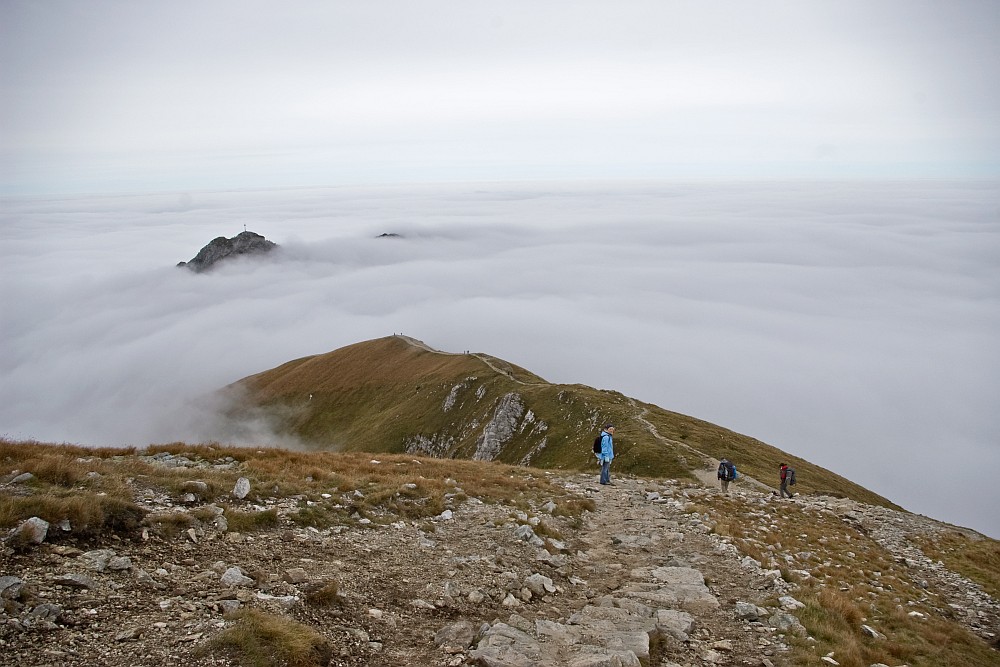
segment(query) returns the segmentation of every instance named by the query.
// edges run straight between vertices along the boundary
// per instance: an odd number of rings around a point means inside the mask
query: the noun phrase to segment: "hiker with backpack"
[[[780,486],[780,494],[783,499],[787,493],[787,498],[792,498],[794,494],[788,490],[788,485],[796,485],[795,470],[784,463],[781,463],[779,468]]]
[[[723,493],[728,493],[728,487],[729,483],[737,478],[738,474],[735,465],[724,457],[720,462],[718,470],[718,479],[720,480]]]
[[[605,485],[614,485],[610,480],[610,464],[614,457],[613,442],[613,435],[615,431],[613,424],[607,423],[603,429],[599,437],[600,441],[600,453],[596,453],[597,443],[595,440],[595,453],[601,466],[600,484]]]

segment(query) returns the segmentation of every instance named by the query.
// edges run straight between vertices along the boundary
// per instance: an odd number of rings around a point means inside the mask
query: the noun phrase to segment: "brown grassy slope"
[[[400,337],[394,336],[354,344],[325,354],[296,360],[237,382],[228,389],[239,399],[242,407],[231,416],[237,419],[266,414],[278,431],[293,434],[314,448],[378,452],[402,452],[417,438],[434,441],[436,456],[471,458],[502,397],[516,392],[535,421],[523,419],[496,459],[513,465],[528,461],[534,466],[567,469],[586,469],[595,465],[590,446],[602,423],[612,421],[619,427],[616,435],[617,471],[653,477],[693,478],[693,471],[705,466],[704,457],[729,456],[743,472],[772,484],[779,462],[786,461],[796,467],[800,480],[798,492],[822,492],[899,509],[886,499],[842,477],[747,436],[649,404],[639,404],[617,392],[598,390],[582,385],[554,385],[523,369],[487,355],[442,353],[426,350]],[[658,439],[643,422],[643,418],[656,427]],[[450,395],[454,405],[444,409]]]

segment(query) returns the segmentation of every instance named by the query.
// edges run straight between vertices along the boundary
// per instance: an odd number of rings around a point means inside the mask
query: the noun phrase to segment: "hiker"
[[[779,468],[780,484],[780,494],[783,499],[787,493],[787,498],[792,498],[794,494],[788,490],[788,483],[794,483],[794,472],[786,463],[781,463]]]
[[[613,436],[615,432],[615,428],[613,424],[607,423],[603,429],[601,435],[601,451],[597,458],[601,464],[600,484],[605,485],[614,485],[610,480],[610,464],[614,457],[613,442]]]
[[[723,492],[728,494],[728,487],[730,482],[735,480],[737,476],[737,473],[735,465],[724,457],[720,462],[718,470],[718,478],[721,483],[721,488]]]

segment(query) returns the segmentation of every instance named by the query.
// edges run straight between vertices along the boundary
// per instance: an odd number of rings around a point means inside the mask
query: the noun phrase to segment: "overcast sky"
[[[477,350],[507,359],[549,379],[611,389],[747,433],[846,475],[915,511],[1000,535],[993,471],[998,467],[1000,146],[1000,1],[922,0],[559,2],[395,1],[369,2],[88,2],[3,0],[0,14],[0,434],[68,442],[130,444],[214,437],[202,396],[229,382],[298,357],[401,331],[447,351]],[[174,268],[215,237],[236,235],[245,225],[283,246],[280,261],[198,277]],[[407,235],[399,242],[372,239],[386,230]]]
[[[421,1],[339,2],[188,1],[142,2],[4,0],[0,7],[0,192],[104,192],[543,178],[971,176],[1000,175],[1000,3],[993,0],[679,1],[594,2],[583,0],[540,2]]]

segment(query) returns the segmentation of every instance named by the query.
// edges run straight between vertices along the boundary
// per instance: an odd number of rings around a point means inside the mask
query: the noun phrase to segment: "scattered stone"
[[[862,624],[861,627],[862,632],[868,636],[874,639],[882,640],[886,639],[886,636],[868,625]]]
[[[737,602],[735,606],[735,613],[738,618],[748,621],[756,621],[760,618],[764,617],[768,614],[766,610],[754,604],[745,602]]]
[[[790,632],[794,634],[801,635],[805,635],[805,629],[801,624],[797,617],[787,613],[779,612],[772,615],[768,620],[769,625],[782,632]]]
[[[244,575],[242,571],[239,567],[229,567],[221,577],[220,582],[223,586],[231,587],[236,586],[241,586],[245,587],[254,585],[254,580]]]
[[[25,583],[17,576],[0,576],[0,599],[16,600],[20,597]]]
[[[786,595],[779,597],[779,602],[782,608],[787,611],[795,611],[793,610],[804,608],[805,605],[791,596]]]
[[[284,572],[283,580],[293,584],[299,584],[308,580],[308,573],[302,568],[290,568]]]
[[[442,627],[435,635],[435,644],[446,652],[451,653],[456,653],[464,651],[471,645],[475,635],[475,629],[470,622],[463,620]]]
[[[550,578],[540,574],[535,573],[525,579],[525,585],[535,597],[543,597],[547,594],[556,592],[556,588]]]
[[[49,526],[49,523],[38,517],[32,517],[22,522],[23,523],[11,530],[7,537],[7,542],[15,546],[26,545],[37,545],[42,543],[46,538]]]
[[[57,576],[52,581],[57,585],[71,588],[92,589],[97,587],[96,582],[87,575],[78,573],[71,573]]]
[[[233,490],[232,495],[238,499],[245,499],[251,490],[250,481],[245,477],[240,477],[237,481]]]

